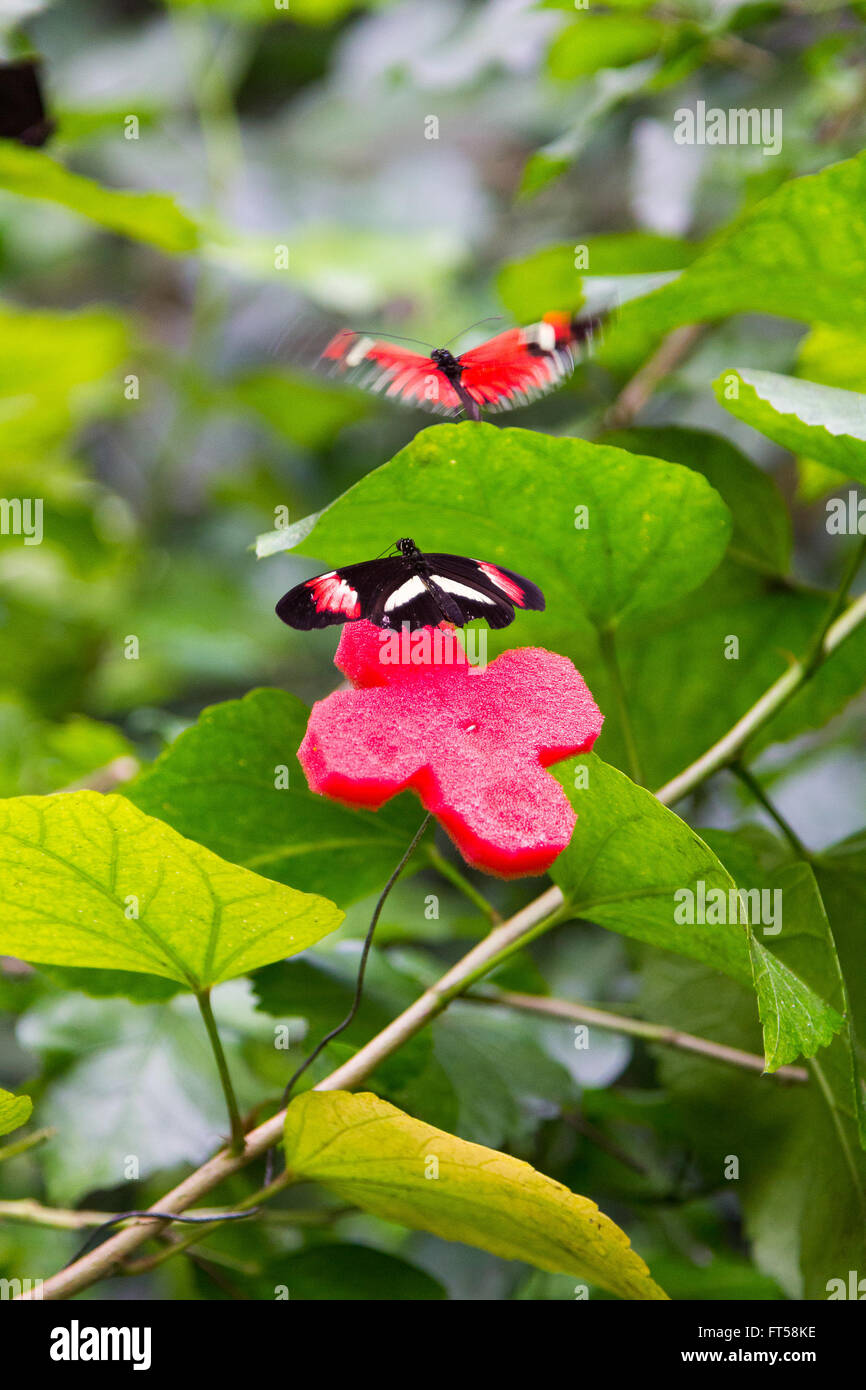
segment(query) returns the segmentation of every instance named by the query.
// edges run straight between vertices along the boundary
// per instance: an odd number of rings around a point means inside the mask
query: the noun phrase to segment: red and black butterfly
[[[432,628],[445,621],[461,627],[474,618],[484,618],[492,629],[505,628],[515,619],[515,607],[540,611],[545,609],[545,597],[538,587],[520,575],[496,565],[461,556],[420,552],[410,538],[397,540],[398,555],[371,560],[319,575],[292,588],[277,604],[276,613],[287,625],[304,630],[364,619],[382,628]]]
[[[580,346],[590,341],[601,321],[599,317],[580,318],[562,313],[550,313],[531,327],[510,329],[455,357],[446,347],[434,349],[428,356],[352,330],[342,330],[329,343],[319,359],[335,373],[346,375],[355,384],[406,404],[451,417],[463,411],[469,419],[480,420],[480,408],[496,413],[527,404],[557,387],[572,372]]]
[[[0,138],[14,139],[25,145],[37,147],[44,144],[55,129],[55,122],[47,117],[41,91],[39,62],[35,58],[0,64]]]

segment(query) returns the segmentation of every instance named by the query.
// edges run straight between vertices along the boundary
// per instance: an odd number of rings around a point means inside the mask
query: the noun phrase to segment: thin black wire
[[[345,1030],[354,1020],[361,1003],[366,967],[376,927],[387,897],[421,839],[431,819],[432,813],[428,812],[396,867],[390,876],[377,901],[363,944],[352,1004],[348,1013],[341,1023],[324,1036],[291,1077],[282,1094],[280,1109],[285,1107],[296,1083],[325,1047]],[[273,1181],[276,1149],[272,1146],[267,1155],[264,1183],[266,1187]]]
[[[176,1213],[151,1210],[132,1210],[117,1214],[93,1229],[84,1244],[62,1268],[67,1268],[88,1252],[93,1245],[99,1241],[100,1236],[122,1221],[133,1218],[149,1219],[194,1224],[209,1224],[216,1221],[243,1219],[256,1215],[260,1212],[261,1207],[254,1207],[242,1212],[215,1213],[207,1216],[194,1216]]]

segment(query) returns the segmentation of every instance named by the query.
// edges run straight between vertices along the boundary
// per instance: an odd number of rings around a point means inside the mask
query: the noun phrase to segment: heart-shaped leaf
[[[147,973],[175,980],[196,992],[304,949],[338,926],[343,914],[327,899],[279,885],[224,860],[137,809],[124,797],[85,791],[62,795],[14,798],[0,803],[0,951],[29,961]]]
[[[294,548],[326,559],[334,566],[371,558],[400,536],[411,535],[422,550],[460,553],[505,564],[537,582],[547,595],[548,614],[521,620],[543,642],[545,626],[583,616],[599,628],[659,607],[694,588],[718,565],[730,537],[729,510],[701,475],[677,465],[572,438],[553,438],[526,431],[470,422],[427,428],[390,462],[366,476],[318,516],[260,538],[258,554],[267,555]]]

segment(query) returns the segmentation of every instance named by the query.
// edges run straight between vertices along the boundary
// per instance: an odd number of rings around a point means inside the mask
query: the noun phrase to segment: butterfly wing
[[[371,616],[382,609],[390,592],[411,576],[410,567],[403,557],[387,557],[349,566],[314,577],[296,586],[285,594],[276,606],[276,614],[288,625],[304,631],[363,618],[376,619]]]
[[[431,569],[430,579],[439,590],[444,591],[461,609],[462,625],[474,618],[484,618],[491,628],[497,629],[507,626],[513,621],[516,608],[544,611],[545,599],[541,590],[525,577],[503,567],[466,557],[432,552],[425,557]]]
[[[552,323],[544,320],[528,327],[508,330],[460,356],[463,369],[461,384],[474,400],[487,411],[494,412],[509,410],[529,403],[557,387],[572,372],[574,363],[570,342]]]
[[[54,122],[47,118],[41,91],[38,62],[30,59],[0,64],[0,137],[16,140],[23,144],[35,147],[44,145],[54,128]]]
[[[461,399],[447,378],[429,357],[394,344],[344,329],[334,337],[322,353],[322,363],[363,389],[439,414],[452,415],[461,409]]]

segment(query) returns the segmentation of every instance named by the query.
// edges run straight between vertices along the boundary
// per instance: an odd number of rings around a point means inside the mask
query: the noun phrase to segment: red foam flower
[[[569,842],[577,818],[562,788],[545,769],[560,759],[591,749],[604,720],[581,676],[568,659],[536,647],[507,651],[484,668],[471,666],[455,630],[447,627],[400,633],[387,632],[363,620],[345,625],[334,662],[355,688],[337,691],[314,705],[298,755],[312,790],[356,806],[378,807],[394,795],[410,787],[443,825],[469,864],[504,877],[544,873]]]

